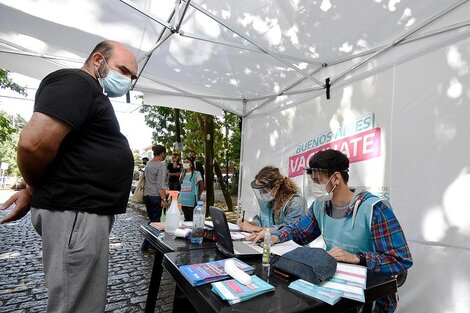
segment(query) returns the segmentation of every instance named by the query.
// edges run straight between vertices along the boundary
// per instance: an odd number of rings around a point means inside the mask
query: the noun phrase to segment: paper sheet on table
[[[228,222],[229,230],[232,231],[240,231],[240,229],[238,225]],[[205,221],[205,225],[213,228],[214,226],[213,227],[213,222],[211,221]]]
[[[238,232],[231,232],[231,236],[232,240],[244,240],[244,238],[250,235],[251,235],[251,233],[240,231],[236,231]]]
[[[282,255],[301,246],[293,241],[292,240],[272,245],[270,249],[271,254],[280,255]],[[252,244],[249,245],[258,251],[262,252],[263,251],[262,242],[261,245],[255,244],[251,242],[247,240],[247,243],[252,243]]]
[[[301,247],[300,245],[291,240],[285,242],[277,244],[271,246],[271,253],[274,254],[278,255],[282,255],[299,247]]]

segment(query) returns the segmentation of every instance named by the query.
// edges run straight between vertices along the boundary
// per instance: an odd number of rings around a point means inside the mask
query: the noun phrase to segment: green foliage
[[[10,115],[3,111],[0,111],[0,161],[4,163],[8,163],[9,167],[4,174],[10,176],[19,176],[20,174],[16,164],[16,148],[20,131],[27,122],[19,115],[14,116]],[[26,89],[25,87],[20,86],[11,80],[9,76],[9,71],[0,68],[0,89],[9,89],[18,93],[24,96],[27,96]]]
[[[9,89],[18,93],[24,96],[27,96],[26,88],[18,85],[19,84],[14,83],[9,76],[10,71],[0,68],[0,89]]]
[[[14,130],[6,139],[0,146],[0,161],[4,163],[8,163],[9,167],[4,174],[8,176],[21,176],[17,166],[16,161],[16,149],[19,136],[19,133],[26,123],[26,121],[19,115],[14,115],[16,116],[9,115],[4,112],[0,111],[0,116],[6,120],[9,124],[9,128]],[[0,132],[3,133],[3,130]]]
[[[230,161],[231,166],[238,168],[240,153],[240,140],[239,117],[231,113],[226,112],[223,118],[214,118],[214,155],[221,166],[225,167],[227,160]],[[145,115],[145,121],[148,126],[154,129],[153,136],[154,143],[158,143],[164,145],[170,153],[173,149],[173,145],[176,141],[175,109],[164,107],[147,105],[143,105],[139,111]],[[193,149],[199,157],[204,154],[205,134],[205,129],[204,114],[185,110],[180,110],[180,126],[181,140],[184,146],[182,153],[183,157],[187,155]],[[198,159],[202,162],[202,157]]]
[[[4,145],[12,136],[13,134],[17,132],[17,129],[13,127],[9,117],[5,112],[0,112],[0,145]]]

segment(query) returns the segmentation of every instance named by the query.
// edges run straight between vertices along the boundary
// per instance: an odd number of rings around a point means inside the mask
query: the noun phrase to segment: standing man
[[[15,208],[0,223],[18,220],[30,210],[33,225],[42,238],[43,264],[48,292],[47,312],[104,312],[106,302],[109,249],[109,236],[116,214],[125,213],[132,181],[134,161],[127,139],[122,134],[109,97],[118,97],[127,93],[137,74],[137,62],[131,51],[119,42],[103,41],[94,48],[81,69],[61,69],[46,76],[37,90],[33,115],[21,133],[18,144],[17,157],[18,166],[27,184],[26,189],[18,192],[5,202],[2,210],[16,202]]]
[[[200,172],[200,173],[202,177],[203,183],[205,179],[204,174],[204,168],[202,164],[196,160],[196,153],[193,149],[191,152],[190,150],[189,156],[193,161],[195,169]]]
[[[153,146],[152,145],[153,157],[147,164],[144,170],[145,182],[143,194],[143,198],[149,219],[150,222],[160,222],[162,213],[162,209],[168,207],[168,204],[166,198],[166,192],[168,189],[168,176],[167,167],[164,161],[166,157],[166,150],[164,146],[158,144]],[[156,252],[154,251],[149,251],[149,248],[154,249],[146,238],[141,247],[141,251],[145,253],[150,252]]]
[[[307,171],[313,182],[313,193],[316,199],[306,214],[292,224],[287,225],[273,233],[271,240],[273,244],[293,239],[300,244],[304,245],[323,235],[327,250],[337,261],[365,266],[370,270],[387,275],[397,275],[405,272],[413,263],[411,254],[401,227],[388,202],[366,191],[361,190],[351,191],[348,186],[349,172],[349,160],[342,152],[334,150],[325,150],[316,153],[310,160]],[[397,299],[394,294],[376,301],[373,313],[386,312],[394,312],[397,305]],[[262,240],[264,236],[264,230],[259,233],[250,236],[246,239]]]

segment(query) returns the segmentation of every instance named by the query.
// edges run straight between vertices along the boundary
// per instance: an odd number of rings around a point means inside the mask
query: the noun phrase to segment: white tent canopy
[[[142,73],[134,89],[144,92],[146,103],[191,108],[209,113],[216,113],[223,109],[244,116],[256,110],[288,105],[306,96],[311,98],[315,91],[324,91],[327,77],[333,87],[389,65],[392,61],[415,54],[451,38],[469,32],[468,10],[462,9],[466,1],[327,1],[256,1],[193,1],[189,2],[169,1],[25,1],[3,0],[0,5],[0,51],[4,68],[40,79],[54,69],[81,65],[95,44],[104,39],[114,39],[128,44],[136,54]]]
[[[145,104],[170,106],[217,115],[226,110],[243,116],[241,205],[250,213],[256,214],[256,205],[248,183],[260,168],[268,164],[277,166],[300,186],[306,186],[301,168],[316,151],[330,147],[340,149],[351,157],[350,186],[364,187],[390,200],[407,236],[415,263],[410,271],[407,283],[400,290],[400,312],[465,312],[470,306],[470,208],[466,195],[470,187],[470,124],[467,120],[470,113],[470,1],[454,0],[336,0],[301,1],[295,0],[250,1],[246,0],[142,1],[92,0],[71,1],[0,0],[0,67],[39,79],[55,69],[80,66],[96,44],[106,38],[126,43],[136,55],[142,72],[133,90],[143,91]],[[308,188],[303,188],[304,195],[311,201]]]

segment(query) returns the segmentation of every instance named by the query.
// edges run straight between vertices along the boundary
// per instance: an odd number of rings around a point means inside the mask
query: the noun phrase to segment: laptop
[[[231,237],[230,231],[226,217],[225,213],[222,209],[212,206],[209,207],[209,208],[213,223],[215,232],[218,239],[216,243],[217,249],[225,255],[231,257],[249,257],[262,256],[262,249],[254,243],[249,242],[237,241],[233,241]]]

